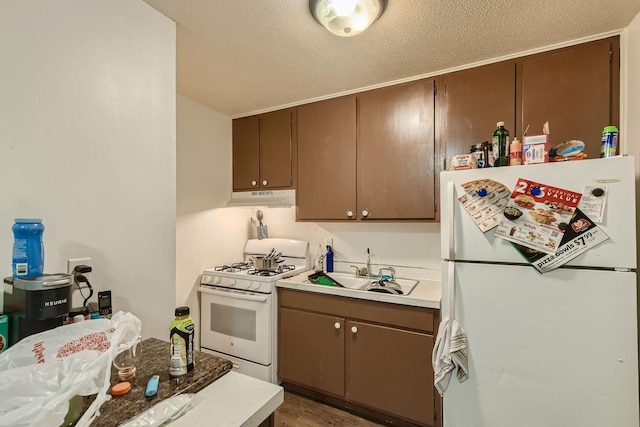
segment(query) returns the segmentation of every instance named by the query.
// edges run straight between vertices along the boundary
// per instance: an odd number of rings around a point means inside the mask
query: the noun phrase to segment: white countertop
[[[427,308],[440,309],[441,297],[441,284],[439,281],[423,280],[418,283],[409,295],[395,295],[373,292],[313,284],[308,281],[307,276],[312,272],[305,272],[300,275],[277,281],[276,286],[282,288],[294,289],[312,292],[356,298],[360,299]]]
[[[169,425],[173,426],[206,427],[218,426],[231,427],[257,427],[284,402],[284,392],[283,387],[232,371],[230,371],[196,394],[190,404],[193,408]]]

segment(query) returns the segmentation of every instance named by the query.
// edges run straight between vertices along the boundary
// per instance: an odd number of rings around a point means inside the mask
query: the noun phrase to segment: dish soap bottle
[[[181,376],[194,369],[194,324],[190,316],[190,311],[189,307],[177,307],[175,310],[175,318],[171,325],[170,332],[171,363],[170,370],[170,376]]]
[[[316,253],[315,271],[318,272],[324,271],[324,255],[321,244],[319,242]]]
[[[494,167],[509,166],[509,155],[507,154],[507,150],[509,146],[509,133],[504,126],[504,122],[500,121],[502,122],[497,122],[497,127],[496,131],[494,131],[492,140],[494,159]]]
[[[333,272],[333,253],[332,248],[329,244],[325,247],[327,248],[326,253],[325,259],[326,271],[327,273],[332,272]]]

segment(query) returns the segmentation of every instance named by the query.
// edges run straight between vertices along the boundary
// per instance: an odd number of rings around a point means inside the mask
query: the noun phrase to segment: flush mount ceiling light
[[[348,37],[356,35],[362,32],[380,17],[386,8],[387,0],[309,0],[309,6],[310,10],[315,20],[334,34],[344,37]]]

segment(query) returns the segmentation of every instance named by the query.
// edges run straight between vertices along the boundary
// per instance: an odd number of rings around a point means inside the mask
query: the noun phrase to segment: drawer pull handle
[[[356,326],[354,326],[351,328],[351,332],[354,334],[356,334],[358,330]]]
[[[341,326],[339,322],[337,322],[333,325],[336,327],[334,328],[338,330],[342,327]]]

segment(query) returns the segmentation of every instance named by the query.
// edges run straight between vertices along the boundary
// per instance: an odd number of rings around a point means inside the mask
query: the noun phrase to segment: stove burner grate
[[[296,269],[295,265],[286,265],[280,264],[277,269],[273,270],[260,270],[253,268],[247,269],[247,274],[251,275],[262,276],[273,276],[287,272]]]
[[[238,272],[248,270],[252,268],[254,268],[253,267],[252,263],[242,262],[238,262],[240,263],[234,263],[229,265],[227,264],[219,266],[214,267],[214,271],[229,272]]]

